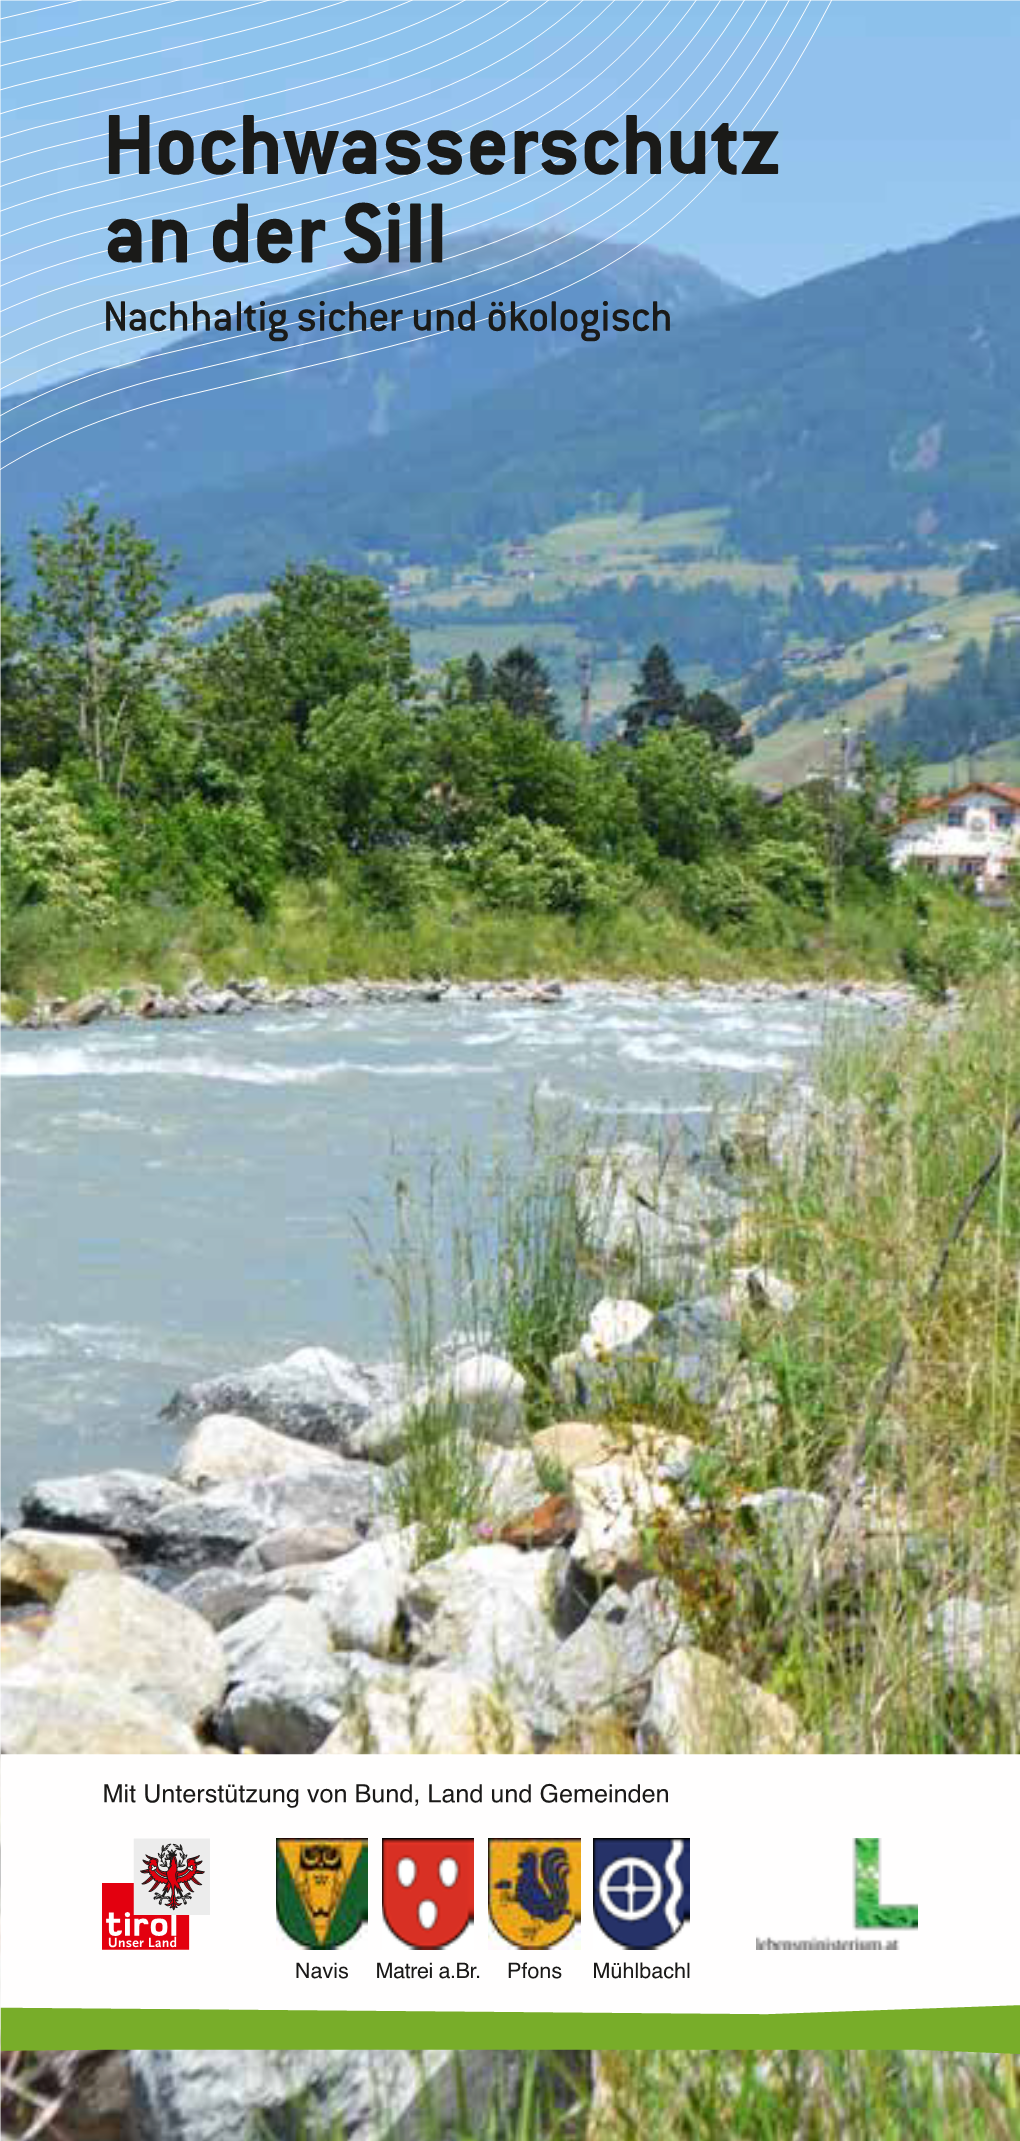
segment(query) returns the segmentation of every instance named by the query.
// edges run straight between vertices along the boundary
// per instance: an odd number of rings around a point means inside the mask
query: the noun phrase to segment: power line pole
[[[844,794],[849,792],[851,784],[853,757],[853,741],[848,722],[844,720],[841,727],[840,744],[840,786]]]
[[[586,749],[590,749],[592,710],[592,658],[590,650],[584,649],[578,659],[577,669],[580,692],[580,723],[582,740]]]

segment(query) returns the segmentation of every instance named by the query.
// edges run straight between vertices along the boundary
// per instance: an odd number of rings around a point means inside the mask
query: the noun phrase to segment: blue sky
[[[442,199],[451,233],[500,220],[526,229],[549,221],[610,236],[622,252],[639,241],[690,255],[753,293],[769,291],[871,253],[940,237],[968,223],[1018,211],[1015,88],[1020,75],[1019,0],[786,0],[444,0],[9,0],[3,8],[6,226],[3,266],[5,387],[31,390],[126,354],[103,334],[107,296],[151,306],[168,296],[224,303],[276,296],[343,261],[345,210],[357,199]],[[106,116],[111,110],[200,134],[250,111],[269,129],[363,125],[382,135],[390,128],[566,126],[579,133],[617,123],[628,110],[657,130],[735,123],[778,127],[779,177],[758,179],[547,178],[536,165],[523,177],[358,181],[337,170],[328,177],[107,177]],[[246,198],[254,215],[325,215],[313,269],[225,269],[209,253],[211,226]],[[107,258],[107,223],[115,215],[178,215],[190,229],[187,266],[115,268]]]

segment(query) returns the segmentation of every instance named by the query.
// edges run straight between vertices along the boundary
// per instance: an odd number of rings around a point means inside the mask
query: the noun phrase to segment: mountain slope
[[[398,485],[405,542],[414,548],[430,529],[459,542],[547,524],[600,498],[616,505],[640,490],[648,514],[695,506],[729,505],[731,539],[764,557],[819,543],[894,543],[934,533],[951,539],[996,532],[1020,501],[1020,218],[968,230],[942,243],[884,256],[691,324],[681,340],[649,338],[600,371],[583,351],[544,380],[541,402],[508,390],[477,403],[470,435],[439,424],[426,439],[391,444],[373,473],[379,490],[370,497],[357,461],[345,468],[342,526],[363,542],[393,541],[398,519],[386,502]]]
[[[873,545],[912,558],[933,538],[939,544],[996,534],[1020,513],[1020,218],[978,226],[937,244],[886,254],[765,299],[724,302],[730,294],[683,263],[637,254],[618,269],[597,267],[576,298],[613,297],[612,276],[631,278],[620,301],[634,303],[637,289],[670,302],[670,276],[686,291],[681,334],[611,337],[535,367],[556,345],[551,337],[476,334],[445,336],[362,363],[298,371],[286,391],[281,379],[109,425],[13,468],[6,487],[9,538],[102,470],[102,500],[182,552],[186,581],[200,593],[264,586],[286,557],[351,563],[370,549],[429,560],[463,557],[493,539],[529,534],[598,504],[602,509],[640,499],[647,514],[681,507],[726,507],[729,540],[758,558],[802,553],[817,545]],[[520,249],[521,236],[493,238],[501,249],[495,283],[522,295],[507,249]],[[557,255],[547,283],[556,288],[571,278],[568,254]]]
[[[145,525],[152,529],[164,500],[225,485],[258,511],[272,479],[311,455],[325,499],[332,499],[347,452],[365,445],[370,458],[377,443],[508,382],[520,382],[577,342],[567,336],[459,333],[419,337],[411,319],[414,305],[464,307],[473,296],[524,288],[531,303],[581,276],[612,304],[637,305],[654,294],[684,321],[740,296],[695,262],[640,247],[618,260],[619,247],[586,234],[539,228],[528,231],[476,230],[448,238],[444,263],[335,269],[294,293],[271,298],[293,320],[301,303],[404,306],[396,343],[388,340],[364,357],[365,338],[293,331],[285,344],[245,332],[177,335],[153,356],[39,393],[4,400],[5,529],[15,547],[29,524],[53,525],[67,497],[98,498],[109,511],[134,513],[146,501]],[[258,303],[260,292],[248,288],[237,301]],[[110,339],[129,353],[131,337]]]
[[[460,557],[493,539],[532,533],[598,503],[603,508],[639,497],[649,514],[693,506],[727,506],[730,540],[759,558],[801,553],[815,545],[878,545],[913,557],[927,540],[957,541],[996,533],[1020,511],[1020,218],[969,229],[943,242],[879,257],[766,299],[748,301],[687,322],[682,336],[647,337],[621,354],[609,341],[584,348],[527,380],[503,386],[367,448],[295,462],[275,481],[202,490],[166,506],[153,494],[144,515],[197,566],[207,561],[210,515],[218,524],[217,585],[260,586],[282,556],[347,558],[368,547],[429,559]]]
[[[997,765],[996,752],[1009,751],[997,738],[1010,735],[1020,719],[1020,713],[1011,688],[1002,694],[1001,726],[988,731],[976,709],[974,694],[954,687],[954,671],[966,646],[976,646],[983,660],[1001,619],[1016,607],[1016,598],[1008,591],[953,596],[925,608],[911,621],[925,635],[904,640],[902,623],[881,628],[852,644],[841,657],[828,661],[822,674],[834,688],[871,673],[884,679],[833,705],[830,713],[812,719],[796,718],[757,736],[750,776],[766,785],[786,786],[832,766],[838,757],[840,731],[844,724],[853,733],[877,732],[884,757],[894,759],[912,750],[934,762],[966,755],[975,734]],[[906,691],[923,694],[925,707],[931,709],[932,695],[951,685],[952,719],[933,730],[928,713],[921,735],[896,734]],[[802,686],[812,675],[810,663],[796,672]],[[764,709],[754,709],[748,718],[757,730]],[[1020,633],[1009,631],[1010,647],[1020,644]]]

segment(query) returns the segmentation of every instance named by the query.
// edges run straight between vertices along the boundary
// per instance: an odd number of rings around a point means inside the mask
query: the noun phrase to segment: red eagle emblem
[[[436,1949],[447,1945],[458,1937],[473,1918],[474,1884],[474,1838],[384,1840],[382,1847],[382,1906],[386,1923],[401,1941],[420,1949]]]
[[[204,1869],[199,1858],[189,1855],[180,1844],[164,1844],[156,1855],[149,1855],[143,1859],[141,1877],[161,1909],[174,1910],[190,1901],[195,1891],[201,1885]]]

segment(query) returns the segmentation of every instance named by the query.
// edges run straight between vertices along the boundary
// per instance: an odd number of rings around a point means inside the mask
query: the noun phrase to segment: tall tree
[[[100,785],[120,797],[146,744],[171,717],[168,710],[173,684],[187,660],[188,645],[179,620],[163,617],[173,571],[154,543],[141,536],[129,520],[102,522],[97,505],[71,506],[59,536],[34,531],[31,538],[35,580],[26,611],[17,687],[20,705],[15,727],[15,746],[27,763],[47,766],[67,756],[82,755]]]
[[[344,698],[335,698],[314,709],[309,721],[307,751],[310,767],[331,814],[336,835],[347,845],[363,849],[398,838],[415,829],[423,808],[422,753],[424,730],[407,708],[401,708],[383,685],[359,684]]]
[[[491,696],[491,685],[487,666],[481,654],[476,650],[469,655],[465,666],[464,679],[467,699],[471,702],[477,704],[485,703]]]
[[[208,649],[202,665],[201,696],[203,728],[211,747],[242,769],[256,769],[273,734],[288,727],[303,744],[313,709],[346,698],[360,685],[379,687],[400,705],[414,695],[409,635],[391,619],[383,589],[370,578],[347,575],[320,563],[301,569],[290,566],[270,584],[269,597],[255,616],[236,621]]]
[[[683,684],[676,674],[670,655],[661,643],[656,642],[649,649],[643,660],[629,701],[624,711],[622,741],[632,745],[640,743],[648,731],[668,728],[685,713],[686,695]]]
[[[681,717],[690,726],[700,729],[730,756],[736,758],[748,755],[753,748],[753,735],[743,723],[741,713],[715,691],[705,690],[686,702]]]
[[[13,576],[8,569],[6,556],[0,553],[0,707],[2,711],[2,765],[4,774],[16,776],[35,765],[51,770],[59,760],[59,749],[52,733],[46,741],[46,748],[38,719],[33,719],[25,698],[24,658],[28,620],[13,600]]]
[[[558,734],[560,726],[557,702],[547,671],[535,652],[522,644],[507,649],[494,663],[489,675],[487,697],[501,701],[515,717],[536,720],[551,734]]]

